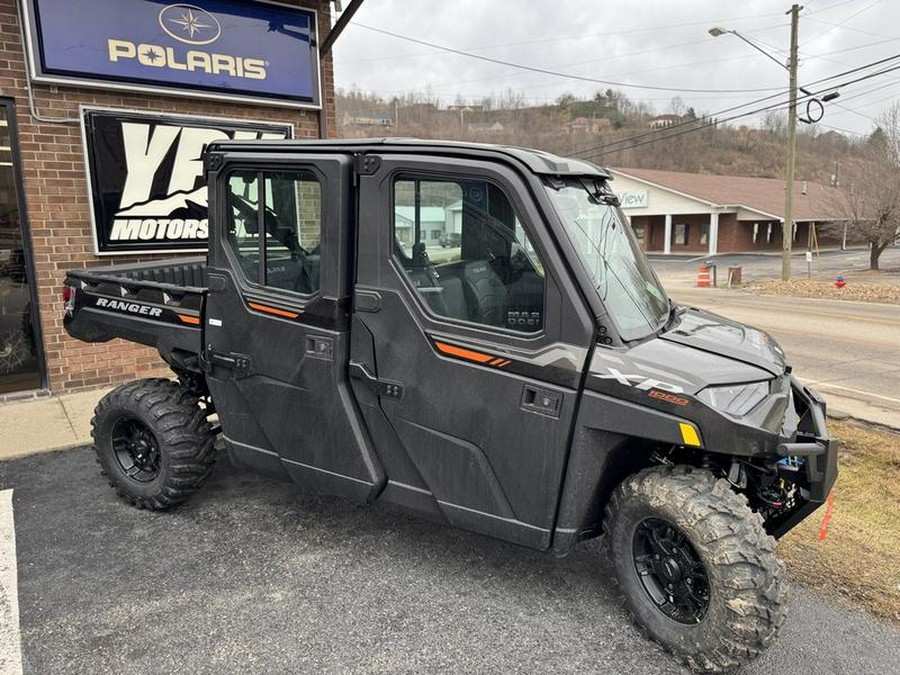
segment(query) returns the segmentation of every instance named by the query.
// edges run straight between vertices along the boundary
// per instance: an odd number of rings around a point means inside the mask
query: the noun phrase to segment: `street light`
[[[779,60],[747,38],[735,30],[732,30],[719,27],[713,27],[708,30],[709,34],[714,37],[718,37],[725,34],[730,34],[734,35],[771,60],[783,68],[788,69],[787,65]]]
[[[790,56],[787,66],[757,45],[736,31],[717,27],[709,29],[709,34],[716,37],[726,34],[734,35],[789,71],[788,144],[786,162],[786,182],[785,209],[782,239],[782,280],[789,281],[791,274],[791,252],[793,232],[793,189],[795,166],[797,105],[797,42],[799,5],[795,4],[787,13],[792,15]]]

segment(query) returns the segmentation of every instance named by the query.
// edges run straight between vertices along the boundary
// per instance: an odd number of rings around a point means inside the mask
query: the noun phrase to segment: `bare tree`
[[[896,103],[877,118],[878,126],[869,138],[864,149],[864,159],[851,175],[848,189],[844,190],[844,201],[843,208],[848,227],[852,234],[870,245],[870,269],[879,270],[879,259],[884,250],[900,238],[900,104]]]

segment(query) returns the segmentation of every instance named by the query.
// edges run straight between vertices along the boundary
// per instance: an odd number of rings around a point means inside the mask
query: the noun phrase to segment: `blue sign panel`
[[[266,2],[240,2],[236,0],[193,0],[189,3],[175,3],[156,0],[25,0],[29,25],[31,65],[35,80],[103,86],[163,90],[169,93],[249,98],[262,102],[319,107],[320,103],[318,57],[316,45],[316,13],[310,10]]]

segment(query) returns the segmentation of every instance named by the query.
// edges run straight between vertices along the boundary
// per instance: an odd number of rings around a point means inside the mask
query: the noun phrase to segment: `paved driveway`
[[[0,489],[13,488],[24,670],[25,674],[230,673],[685,673],[633,626],[610,579],[611,567],[594,541],[563,560],[426,522],[385,507],[360,509],[339,501],[300,494],[293,487],[238,473],[222,460],[209,484],[189,503],[171,514],[146,513],[120,503],[99,476],[89,451],[85,448],[0,463]],[[894,672],[900,660],[900,631],[858,612],[837,608],[794,586],[791,616],[778,644],[743,673],[758,674]]]

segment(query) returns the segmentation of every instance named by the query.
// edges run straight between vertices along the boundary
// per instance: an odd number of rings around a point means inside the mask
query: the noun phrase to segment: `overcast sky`
[[[552,102],[565,92],[587,97],[612,85],[633,100],[647,101],[659,113],[670,112],[672,98],[678,95],[698,112],[713,113],[787,91],[788,72],[734,35],[710,36],[707,29],[716,26],[737,31],[784,64],[790,45],[789,2],[781,0],[618,0],[544,1],[532,0],[366,0],[334,47],[336,84],[345,91],[354,87],[386,97],[424,91],[452,105],[459,94],[469,102],[510,89],[521,91],[530,103]],[[897,55],[893,61],[808,87],[817,92],[830,83],[841,83],[896,66],[898,70],[841,87],[841,97],[827,106],[820,128],[865,134],[873,129],[873,118],[900,98],[900,3],[896,0],[805,0],[799,23],[799,81],[801,86]],[[502,61],[620,84],[593,83],[526,71],[449,52],[376,32],[372,28]],[[786,101],[784,94],[719,117]],[[742,123],[757,123],[757,115]]]

